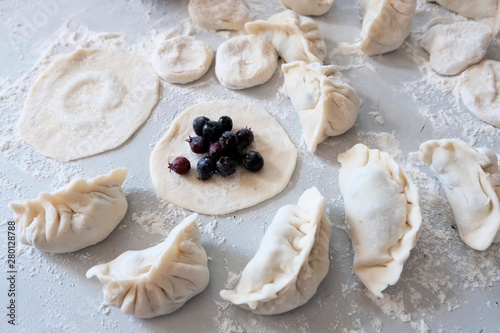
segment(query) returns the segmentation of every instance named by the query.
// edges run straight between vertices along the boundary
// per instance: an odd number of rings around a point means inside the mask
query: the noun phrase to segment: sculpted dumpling
[[[361,102],[352,86],[339,72],[335,66],[323,66],[318,63],[307,64],[303,62],[294,62],[282,65],[284,76],[284,92],[291,100],[294,107],[300,118],[304,132],[305,140],[309,151],[314,152],[318,144],[328,136],[335,136],[343,134],[353,126],[358,115]]]
[[[394,50],[401,46],[404,41],[411,31],[412,24],[416,6],[416,0],[363,0],[361,4],[362,5],[363,21],[361,33],[361,50],[368,55],[374,55],[386,53]]]
[[[484,148],[476,149],[461,140],[455,139],[445,139],[443,140],[433,140],[423,143],[420,148],[420,157],[422,161],[429,165],[432,172],[442,183],[449,203],[454,214],[460,236],[465,243],[475,250],[485,250],[494,242],[500,242],[500,205],[499,201],[500,189],[500,176],[497,157],[491,150]]]
[[[9,204],[10,209],[14,211],[17,232],[21,243],[32,246],[42,251],[58,253],[73,252],[95,244],[103,240],[111,233],[124,217],[128,206],[122,186],[127,174],[127,169],[116,169],[107,175],[98,177],[90,181],[79,179],[72,182],[54,193],[41,193],[37,199]]]
[[[126,314],[130,314],[140,318],[149,318],[170,313],[178,309],[194,296],[204,290],[209,281],[209,275],[206,252],[201,244],[201,233],[195,220],[198,214],[193,214],[185,219],[170,232],[166,240],[153,247],[138,251],[127,251],[108,263],[95,266],[88,270],[86,277],[90,278],[96,276],[103,285],[104,300],[111,305],[120,309]]]
[[[290,9],[273,16],[266,21],[262,20],[246,23],[245,28],[248,33],[259,35],[274,46],[278,54],[285,62],[302,61],[309,63],[314,62],[323,62],[326,56],[326,45],[321,34],[318,26],[312,19],[298,15]]]
[[[378,297],[383,297],[382,291],[390,285],[394,285],[398,281],[405,262],[418,239],[421,231],[422,217],[420,202],[417,189],[410,179],[405,175],[398,165],[387,153],[374,149],[369,149],[362,144],[358,144],[346,152],[339,155],[338,159],[342,166],[339,177],[340,190],[344,200],[345,208],[345,217],[354,252],[354,272],[371,292]]]
[[[324,211],[325,200],[314,186],[305,191],[300,198],[297,205],[287,205],[279,209],[263,238],[255,256],[244,269],[236,286],[233,290],[222,290],[220,294],[222,298],[254,313],[267,315],[278,314],[291,310],[306,303],[315,293],[320,283],[327,274],[329,266],[329,241],[332,229],[331,225]]]
[[[335,0],[281,0],[284,5],[289,8],[301,15],[322,15],[326,13],[331,7],[334,1]]]

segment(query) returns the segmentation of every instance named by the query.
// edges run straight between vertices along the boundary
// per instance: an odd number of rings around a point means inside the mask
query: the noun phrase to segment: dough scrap
[[[323,63],[326,56],[326,46],[318,26],[312,19],[297,14],[291,10],[287,10],[273,16],[266,21],[262,20],[246,23],[245,28],[248,33],[258,35],[262,37],[268,42],[272,44],[281,58],[286,62],[299,61],[303,61],[308,63],[317,62]]]
[[[245,0],[190,0],[188,8],[189,14],[192,20],[197,24],[203,28],[214,31],[221,30],[241,30],[248,19],[249,13]]]
[[[361,43],[360,47],[363,52],[368,55],[376,55],[386,53],[394,50],[400,47],[410,32],[416,7],[416,0],[362,0],[361,7],[363,15],[363,21],[361,33]]]
[[[209,69],[214,56],[214,52],[208,44],[193,37],[189,36],[179,36],[168,39],[156,47],[152,56],[152,65],[158,75],[164,80],[173,83],[185,84],[200,79]]]
[[[288,183],[294,170],[297,157],[297,151],[285,131],[273,117],[262,107],[258,104],[235,100],[200,103],[185,110],[175,118],[166,134],[157,144],[151,155],[150,161],[151,177],[158,196],[169,202],[189,210],[208,215],[222,215],[253,206],[274,196],[282,191]],[[189,146],[185,141],[190,135],[195,135],[191,124],[197,116],[206,116],[211,119],[215,120],[224,115],[230,116],[233,121],[233,132],[248,126],[253,129],[255,140],[248,150],[255,150],[261,153],[265,162],[264,168],[256,173],[249,172],[238,166],[235,174],[224,178],[216,175],[205,182],[197,179],[196,165],[202,155],[192,153]],[[183,156],[189,159],[192,167],[190,172],[182,176],[168,170],[168,163],[178,156]]]
[[[248,88],[265,83],[270,79],[276,70],[278,58],[277,54],[273,46],[257,36],[253,35],[247,35],[232,38],[221,44],[217,51],[215,71],[217,77],[223,86],[235,90]]]
[[[306,15],[319,16],[325,14],[330,9],[333,4],[334,0],[281,0],[282,4],[287,7],[293,10],[301,15]]]
[[[480,63],[472,66],[467,70],[463,72],[461,76],[462,84],[460,88],[460,94],[463,102],[470,112],[480,119],[494,126],[500,128],[500,62],[491,60],[485,60]]]
[[[294,107],[300,118],[304,133],[305,140],[309,151],[314,153],[318,144],[322,142],[327,136],[337,136],[343,134],[353,126],[357,118],[361,102],[352,86],[333,65],[325,66],[318,63],[307,64],[300,61],[282,65],[282,70],[284,74],[284,94],[290,98]]]
[[[71,54],[62,56],[54,61],[42,72],[29,91],[18,125],[18,130],[21,138],[45,156],[65,162],[97,154],[120,146],[146,121],[158,100],[159,78],[148,63],[134,56],[128,55],[119,51],[80,49]]]
[[[112,171],[107,175],[101,176],[89,181],[81,179],[76,180],[64,187],[51,194],[42,192],[37,199],[11,203],[8,207],[14,212],[17,234],[21,243],[32,246],[42,251],[57,253],[74,252],[95,244],[105,239],[115,228],[125,216],[128,205],[122,186],[127,174],[127,169],[117,169]]]
[[[371,292],[378,297],[383,297],[382,291],[390,285],[396,284],[402,271],[404,263],[408,258],[420,235],[422,227],[422,214],[418,190],[411,180],[406,176],[399,166],[387,153],[374,149],[369,149],[362,144],[358,144],[338,156],[338,160],[342,165],[339,176],[339,184],[341,193],[344,199],[345,209],[345,217],[354,251],[354,272]]]
[[[191,214],[171,231],[165,241],[154,246],[140,251],[127,251],[109,263],[97,265],[88,270],[86,274],[87,278],[97,277],[103,285],[104,301],[113,306],[119,308],[123,313],[133,315],[139,318],[150,318],[174,312],[182,306],[191,298],[205,289],[209,281],[209,273],[206,253],[201,243],[201,232],[195,220],[198,214]]]
[[[500,242],[500,175],[497,156],[490,150],[485,148],[476,149],[461,140],[455,139],[444,139],[442,140],[431,140],[423,143],[420,147],[420,159],[431,167],[430,169],[443,185],[448,201],[452,209],[461,239],[473,249],[481,251],[485,250],[494,242]]]
[[[253,259],[246,265],[234,290],[222,290],[220,294],[222,298],[254,313],[268,315],[284,313],[304,304],[315,294],[319,285],[326,275],[329,268],[329,242],[332,230],[331,224],[324,211],[325,200],[314,186],[305,191],[300,198],[297,205],[287,205],[280,208],[269,226]]]

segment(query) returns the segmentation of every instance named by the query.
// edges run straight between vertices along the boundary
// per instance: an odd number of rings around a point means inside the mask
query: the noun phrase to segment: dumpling
[[[491,150],[484,148],[476,149],[461,140],[455,139],[444,139],[442,140],[431,140],[424,143],[420,146],[420,159],[431,167],[429,168],[442,184],[453,212],[460,236],[465,243],[475,250],[486,250],[492,243],[500,241],[500,205],[499,201],[500,191],[500,176],[497,157]]]
[[[325,14],[329,10],[333,4],[334,0],[280,0],[284,5],[289,8],[301,15],[313,15],[317,16]]]
[[[383,297],[382,291],[390,285],[394,285],[398,281],[405,262],[420,236],[422,223],[422,215],[418,191],[414,184],[404,173],[399,166],[387,153],[374,149],[368,149],[364,144],[358,144],[338,156],[338,160],[342,165],[339,176],[339,184],[345,207],[345,217],[354,252],[354,272],[371,292],[378,297]]]
[[[361,102],[352,86],[333,65],[325,66],[318,63],[307,64],[300,61],[282,65],[284,76],[284,85],[283,89],[286,96],[290,97],[295,110],[299,115],[303,128],[305,140],[309,151],[314,153],[318,144],[328,136],[337,136],[343,134],[353,126],[357,118]]]
[[[87,278],[97,277],[103,285],[104,300],[111,305],[120,309],[123,313],[133,315],[139,318],[149,318],[170,313],[178,309],[191,298],[205,289],[209,281],[209,271],[207,267],[207,258],[205,250],[201,244],[201,232],[195,220],[198,214],[191,214],[171,231],[165,241],[154,246],[140,251],[127,251],[108,263],[95,266],[88,270],[86,274]]]
[[[95,244],[106,238],[115,228],[125,216],[128,205],[122,186],[127,174],[127,169],[115,169],[107,175],[98,177],[90,181],[79,179],[72,182],[66,186],[51,194],[42,192],[37,199],[9,204],[9,208],[14,212],[18,237],[23,244],[32,246],[42,251],[58,253],[73,252]]]
[[[328,272],[329,264],[329,243],[332,227],[324,211],[325,200],[314,186],[305,191],[300,198],[297,205],[286,205],[279,209],[263,238],[255,256],[244,269],[234,290],[223,290],[219,293],[222,298],[254,313],[267,315],[278,314],[291,310],[306,303],[316,292],[317,288]]]
[[[386,53],[394,50],[401,46],[411,30],[414,14],[415,16],[416,0],[362,0],[361,4],[361,8],[363,16],[363,21],[361,33],[361,50],[368,55],[374,55]]]
[[[210,30],[238,30],[242,29],[249,16],[248,7],[245,0],[189,0],[188,10],[191,18],[195,23],[204,28]]]
[[[267,21],[261,20],[246,23],[245,28],[248,33],[259,35],[274,46],[278,54],[285,62],[302,61],[309,63],[314,62],[323,62],[326,56],[326,45],[320,32],[318,25],[311,19],[297,14],[291,10],[287,10],[271,17]]]

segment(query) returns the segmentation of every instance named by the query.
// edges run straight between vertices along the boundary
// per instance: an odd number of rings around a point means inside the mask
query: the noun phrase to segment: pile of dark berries
[[[251,145],[254,140],[254,135],[250,128],[239,129],[236,133],[232,132],[233,123],[231,118],[227,116],[220,117],[218,121],[213,121],[203,115],[194,119],[193,124],[194,133],[198,136],[190,137],[186,140],[190,145],[192,151],[197,154],[207,154],[198,161],[197,168],[200,180],[208,180],[213,174],[218,173],[224,177],[230,176],[236,172],[238,164],[242,164],[249,171],[256,172],[262,169],[264,161],[260,153],[253,151],[245,152],[246,148]],[[181,175],[190,170],[188,166],[186,172],[182,173],[176,170],[184,171],[186,169],[180,161],[176,162],[179,159],[183,159],[188,160],[183,157],[177,157],[168,167]]]

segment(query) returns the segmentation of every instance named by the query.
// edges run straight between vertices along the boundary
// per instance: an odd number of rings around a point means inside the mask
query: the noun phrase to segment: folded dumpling
[[[486,250],[493,242],[500,242],[500,205],[499,201],[500,189],[500,176],[497,157],[491,150],[484,148],[476,149],[459,139],[445,139],[441,140],[431,140],[424,143],[420,146],[420,159],[431,167],[429,168],[441,182],[453,212],[460,236],[465,243],[475,250]]]
[[[291,310],[306,303],[315,293],[320,283],[327,274],[329,266],[329,243],[332,227],[324,211],[325,200],[314,186],[305,191],[300,198],[297,205],[287,205],[279,209],[263,238],[255,256],[244,269],[236,286],[233,290],[222,290],[220,294],[222,298],[254,313],[267,315],[278,314]]]
[[[361,33],[361,50],[368,55],[374,55],[386,53],[394,50],[401,46],[411,30],[416,7],[416,0],[362,0],[361,4],[361,8],[363,16],[363,21]]]
[[[345,217],[354,252],[354,272],[371,292],[378,297],[383,297],[382,291],[390,285],[394,285],[399,279],[404,264],[420,235],[422,223],[422,215],[418,191],[414,184],[407,177],[396,162],[387,153],[374,149],[368,149],[364,144],[358,144],[344,153],[338,155],[338,159],[342,166],[339,176],[339,184],[345,207]]]
[[[13,203],[8,206],[14,212],[18,237],[23,244],[30,245],[42,251],[58,253],[73,252],[95,244],[106,238],[115,228],[125,216],[128,205],[122,186],[127,174],[127,169],[115,169],[107,175],[98,177],[90,181],[79,179],[72,182],[66,186],[51,194],[42,192],[37,199]]]
[[[319,63],[306,64],[300,61],[282,65],[282,70],[284,74],[284,92],[291,100],[294,107],[300,118],[304,133],[304,137],[309,151],[314,153],[318,144],[328,136],[335,136],[343,134],[353,126],[357,118],[361,102],[352,86],[333,65],[324,66]]]
[[[149,318],[170,313],[178,309],[191,298],[205,289],[209,281],[209,275],[206,252],[201,244],[201,232],[195,220],[198,214],[191,214],[171,231],[165,241],[153,247],[138,251],[127,251],[108,263],[95,266],[86,272],[87,279],[96,276],[103,285],[104,300],[111,305],[120,309],[123,313],[133,315],[140,318]]]
[[[267,20],[259,20],[245,24],[245,28],[249,34],[259,35],[274,46],[278,54],[285,62],[302,61],[309,63],[314,62],[323,62],[326,56],[326,45],[317,24],[311,19],[297,14],[291,10],[287,10],[273,16]]]

